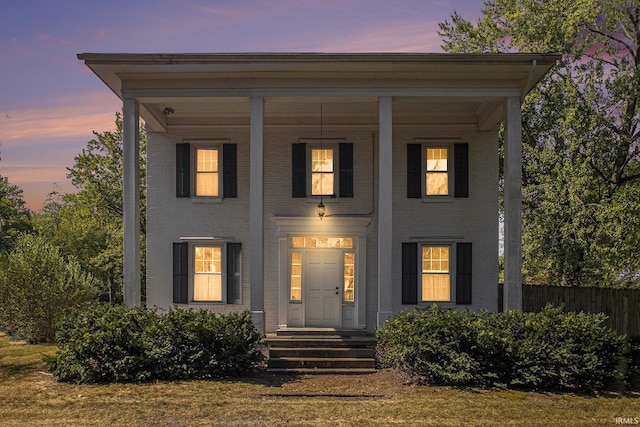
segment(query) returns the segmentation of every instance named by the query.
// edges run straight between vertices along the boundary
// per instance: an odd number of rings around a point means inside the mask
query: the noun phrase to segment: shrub
[[[80,383],[93,383],[183,379],[203,379],[239,375],[252,369],[265,358],[258,347],[263,337],[255,330],[249,312],[218,315],[205,310],[195,311],[176,309],[163,316],[142,308],[127,308],[123,306],[100,306],[66,319],[58,334],[59,350],[55,356],[46,360],[49,368],[57,378],[64,381]]]
[[[0,312],[0,323],[10,334],[22,337],[33,343],[54,341],[57,321],[63,316],[85,305],[95,297],[96,289],[92,276],[84,273],[79,263],[73,258],[65,260],[56,247],[40,236],[24,235],[18,239],[13,249],[3,261],[0,273]]]
[[[618,366],[624,355],[623,338],[603,325],[605,318],[603,314],[564,313],[561,308],[547,307],[539,313],[508,312],[496,313],[446,310],[435,306],[426,309],[418,308],[400,314],[383,325],[376,333],[378,341],[378,357],[381,365],[402,370],[416,382],[466,386],[522,387],[527,388],[596,390],[618,375]]]
[[[157,316],[152,312],[143,308],[128,308],[124,306],[105,305],[97,305],[67,317],[61,322],[57,336],[59,350],[55,356],[45,359],[49,369],[59,380],[78,383],[96,383],[138,381],[146,381],[152,379],[153,362],[147,357],[147,349],[145,345],[145,333],[158,322]]]

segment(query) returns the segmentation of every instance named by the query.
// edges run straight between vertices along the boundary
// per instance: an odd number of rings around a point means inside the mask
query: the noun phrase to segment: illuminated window
[[[290,301],[301,301],[302,281],[302,260],[301,252],[291,252],[291,274],[290,297]]]
[[[436,196],[449,195],[449,149],[445,147],[428,147],[426,150],[426,172],[425,187],[427,196]]]
[[[195,254],[194,265],[194,301],[223,301],[222,288],[222,247],[196,246],[194,249]]]
[[[450,288],[451,281],[450,268],[450,246],[422,246],[422,274],[421,301],[451,301]]]
[[[343,300],[346,302],[354,302],[355,293],[354,295],[355,287],[355,253],[351,252],[345,252],[343,259],[344,270],[343,275],[344,279]]]
[[[334,195],[334,149],[312,149],[311,152],[312,155],[311,164],[312,195]]]
[[[346,248],[346,249],[353,248],[353,239],[351,238],[330,237],[316,236],[305,237],[297,236],[292,238],[292,244],[293,248]]]
[[[195,192],[196,196],[200,196],[217,197],[219,194],[219,150],[214,148],[195,148],[196,177],[195,180],[196,188]]]

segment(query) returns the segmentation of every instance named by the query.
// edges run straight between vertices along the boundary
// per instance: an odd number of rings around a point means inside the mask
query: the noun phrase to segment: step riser
[[[269,368],[281,369],[284,368],[290,369],[301,368],[317,368],[321,369],[334,368],[347,369],[345,368],[362,369],[371,369],[375,368],[375,361],[368,359],[343,360],[337,359],[314,360],[304,359],[281,359],[270,359],[268,363]]]
[[[375,358],[375,350],[370,348],[271,348],[268,355],[272,358],[302,357],[313,358]]]
[[[364,336],[371,335],[367,330],[344,330],[328,328],[320,328],[316,329],[310,328],[300,328],[298,329],[295,328],[291,329],[283,329],[275,331],[278,337],[312,336],[330,336],[341,337]]]
[[[376,343],[375,339],[359,339],[355,340],[337,339],[298,339],[294,338],[290,339],[272,338],[267,338],[266,343],[272,348],[355,348],[375,348]]]

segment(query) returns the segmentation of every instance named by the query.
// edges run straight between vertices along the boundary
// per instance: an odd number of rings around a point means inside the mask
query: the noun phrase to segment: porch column
[[[260,97],[251,97],[250,102],[250,230],[250,307],[254,324],[258,331],[265,333],[264,292],[263,251],[263,175],[264,161],[263,157],[264,151],[264,99]]]
[[[139,105],[136,99],[130,98],[123,98],[123,214],[124,236],[123,244],[124,252],[123,266],[124,304],[130,307],[141,305],[140,260],[140,184],[139,161]]]
[[[522,125],[521,102],[520,97],[508,97],[505,102],[504,121],[504,235],[504,311],[513,310],[522,310],[522,234],[521,230],[522,222],[522,195],[521,191],[522,179]]]
[[[391,255],[392,241],[392,194],[393,190],[392,183],[392,97],[387,96],[379,98],[379,175],[378,184],[379,188],[378,203],[378,301],[377,324],[379,326],[392,316],[392,259]]]

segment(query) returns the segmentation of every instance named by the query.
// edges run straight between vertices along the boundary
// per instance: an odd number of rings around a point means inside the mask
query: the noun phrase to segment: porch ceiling
[[[394,97],[394,125],[430,124],[457,125],[474,125],[479,129],[491,129],[502,120],[502,104],[505,97],[523,96],[544,76],[560,57],[552,54],[407,54],[393,53],[371,54],[293,54],[99,54],[85,53],[77,56],[121,98],[134,98],[140,101],[142,118],[153,128],[160,131],[184,127],[249,126],[249,97],[258,96],[265,98],[265,126],[319,125],[319,109],[323,105],[323,125],[376,126],[378,119],[378,96]]]

